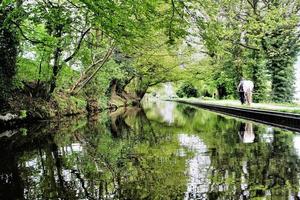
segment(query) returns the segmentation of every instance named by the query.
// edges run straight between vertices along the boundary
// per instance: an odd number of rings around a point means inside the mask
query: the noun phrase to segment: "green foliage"
[[[26,118],[27,116],[27,111],[25,110],[20,110],[20,113],[19,118],[22,119]]]
[[[249,53],[247,61],[247,70],[246,74],[248,74],[247,78],[251,80],[255,83],[254,88],[253,102],[264,102],[270,99],[270,90],[269,77],[267,69],[267,60],[261,55],[253,51]]]
[[[19,131],[22,136],[27,136],[28,134],[28,129],[24,128],[20,128]]]
[[[295,30],[291,30],[286,28],[282,28],[274,30],[269,34],[264,37],[264,46],[267,50],[268,66],[270,73],[271,71],[272,91],[272,100],[276,102],[292,102],[294,93],[294,83],[295,81],[294,66],[299,49],[298,37]]]
[[[56,108],[60,115],[73,115],[81,113],[84,113],[86,110],[87,103],[85,99],[81,96],[74,97],[74,96],[69,97],[62,94],[58,95],[54,95],[53,98],[56,102],[57,106],[57,108]]]
[[[3,27],[12,32],[11,38],[15,38],[15,44],[10,46],[14,49],[14,53],[9,53],[13,58],[10,62],[13,70],[11,74],[1,78],[0,90],[8,94],[13,83],[21,91],[30,89],[29,94],[35,97],[40,97],[48,100],[52,96],[62,95],[63,99],[67,93],[90,99],[98,99],[101,104],[105,104],[107,92],[110,86],[111,81],[116,79],[126,87],[128,79],[132,77],[142,80],[140,85],[135,88],[141,95],[145,93],[148,87],[175,79],[178,62],[176,56],[178,42],[186,33],[187,22],[183,18],[185,14],[183,4],[175,1],[166,1],[162,0],[149,2],[141,1],[125,1],[121,2],[107,1],[74,0],[68,1],[48,1],[38,0],[29,2],[17,1],[15,6],[11,1],[3,2],[1,9],[18,7],[17,11],[13,10],[6,15],[1,15],[3,19]],[[168,55],[161,60],[160,54]],[[16,48],[20,48],[17,56]],[[118,60],[119,53],[122,58]],[[37,92],[43,90],[43,94]],[[8,6],[11,2],[12,7]]]
[[[198,90],[190,83],[183,83],[177,91],[176,93],[178,97],[198,97],[199,93],[198,95]]]
[[[64,92],[65,91],[71,87],[78,78],[79,78],[80,74],[79,72],[73,69],[66,65],[62,66],[62,67],[57,80],[57,86],[59,90]]]
[[[0,39],[0,101],[6,100],[14,87],[21,89],[28,83],[32,83],[35,91],[43,88],[46,95],[40,95],[47,100],[52,93],[79,94],[80,98],[98,99],[100,103],[105,103],[112,80],[117,80],[119,94],[125,89],[141,99],[150,87],[163,83],[182,80],[192,83],[202,95],[223,98],[237,97],[236,87],[241,77],[255,81],[255,89],[254,102],[271,100],[278,102],[291,102],[293,98],[295,77],[293,65],[299,50],[298,24],[299,20],[297,9],[299,1],[248,1],[244,0],[218,1],[205,0],[201,3],[193,0],[187,2],[170,0],[146,1],[138,0],[120,1],[95,1],[89,0],[47,1],[39,0],[26,2],[6,0],[2,2],[0,9],[1,14],[0,21],[1,30]],[[39,96],[39,92],[30,92],[35,98]],[[199,49],[202,53],[199,57]]]
[[[10,18],[18,8],[18,4],[8,4],[8,2],[3,2],[3,6],[1,3],[0,12],[0,106],[2,106],[2,103],[7,100],[7,98],[11,96],[11,92],[13,88],[13,78],[16,73],[16,63],[18,50],[18,46],[19,42],[14,25],[11,23]]]
[[[236,96],[236,86],[241,76],[254,81],[255,89],[254,100],[258,102],[267,100],[271,97],[273,101],[280,102],[290,102],[293,100],[294,86],[294,70],[293,66],[299,50],[299,31],[296,27],[300,20],[296,9],[292,9],[300,3],[296,1],[243,1],[232,0],[234,1],[222,1],[218,2],[206,1],[199,3],[195,1],[191,4],[185,4],[194,20],[195,31],[192,33],[201,40],[207,55],[211,57],[211,64],[215,69],[210,73],[214,74],[214,81],[220,97],[225,96]]]

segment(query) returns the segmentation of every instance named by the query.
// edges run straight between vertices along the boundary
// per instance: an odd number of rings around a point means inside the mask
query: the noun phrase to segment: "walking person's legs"
[[[244,104],[245,102],[245,96],[244,92],[239,92],[239,93],[241,104]]]
[[[252,92],[250,91],[248,91],[246,92],[245,93],[246,102],[250,107],[252,103]]]
[[[253,104],[252,103],[252,92],[249,92],[249,105]]]
[[[245,93],[245,100],[248,105],[250,105],[250,96],[248,91],[246,92]]]

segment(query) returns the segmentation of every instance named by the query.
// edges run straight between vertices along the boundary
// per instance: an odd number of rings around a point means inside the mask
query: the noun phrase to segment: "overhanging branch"
[[[19,24],[13,21],[11,22],[18,28],[21,35],[25,40],[27,40],[33,44],[41,44],[45,46],[50,46],[50,45],[45,43],[45,42],[39,40],[35,40],[30,38],[25,35],[22,29]]]
[[[83,32],[77,44],[77,46],[73,53],[68,57],[64,60],[64,62],[68,62],[69,61],[77,54],[80,49],[82,42],[86,34],[90,31],[91,27],[89,28],[85,31]]]

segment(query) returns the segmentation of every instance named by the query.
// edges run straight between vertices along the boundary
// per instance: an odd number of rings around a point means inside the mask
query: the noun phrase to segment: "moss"
[[[27,111],[25,110],[20,110],[20,114],[19,115],[20,119],[23,119],[27,117]]]
[[[57,105],[57,110],[60,115],[70,115],[82,113],[86,112],[86,107],[87,103],[85,99],[81,97],[77,96],[72,96],[58,95],[54,95],[53,97],[55,102]]]
[[[104,96],[100,96],[102,97],[98,98],[98,105],[100,110],[103,110],[108,108],[108,97]]]
[[[86,107],[87,103],[83,97],[77,97],[55,94],[53,95],[50,100],[45,100],[41,98],[33,98],[29,96],[22,94],[15,94],[13,98],[8,102],[11,109],[10,112],[13,113],[18,113],[21,119],[25,120],[26,119],[46,119],[58,117],[61,117],[65,115],[72,115],[84,113],[86,112]]]
[[[19,131],[22,136],[27,136],[28,132],[29,131],[25,128],[20,128],[20,130]]]
[[[84,110],[86,107],[87,103],[85,99],[72,96],[71,95],[70,100],[71,104],[75,105],[76,109],[80,110]]]

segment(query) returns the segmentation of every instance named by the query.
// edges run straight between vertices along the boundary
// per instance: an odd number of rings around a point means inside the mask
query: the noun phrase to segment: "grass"
[[[237,100],[221,100],[209,99],[189,98],[180,98],[180,99],[192,102],[198,102],[214,104],[218,105],[231,106],[243,108],[252,108],[266,110],[278,111],[283,112],[300,114],[300,104],[298,103],[277,103],[271,102],[255,103],[250,107],[247,105],[241,105],[239,101]]]

